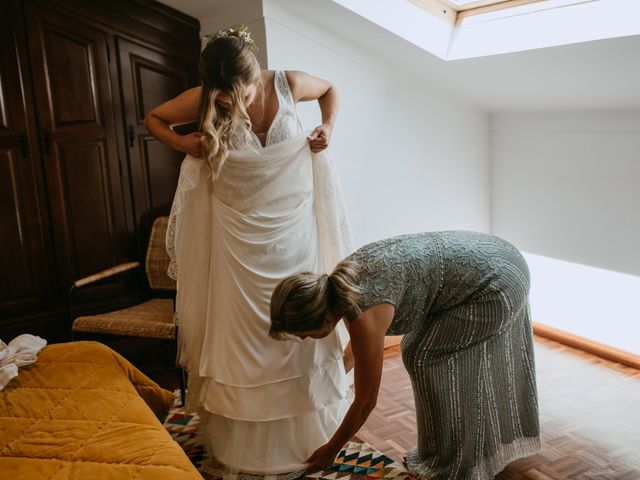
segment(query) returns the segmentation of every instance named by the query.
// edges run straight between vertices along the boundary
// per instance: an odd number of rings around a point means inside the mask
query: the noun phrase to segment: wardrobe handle
[[[27,135],[23,133],[23,134],[20,135],[20,146],[21,154],[23,158],[28,158],[29,154],[29,148]]]
[[[51,145],[52,143],[51,136],[48,130],[45,130],[43,136],[43,143],[44,153],[48,156],[51,152]]]
[[[129,144],[129,147],[134,147],[135,141],[135,130],[133,125],[129,124],[127,128],[127,136]]]

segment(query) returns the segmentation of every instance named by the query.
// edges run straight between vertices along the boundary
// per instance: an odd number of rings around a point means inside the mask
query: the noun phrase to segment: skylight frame
[[[546,0],[470,0],[464,4],[458,4],[457,1],[466,1],[468,0],[409,0],[409,1],[453,25],[458,24],[466,17],[516,7],[518,7],[530,4],[543,2]]]
[[[449,6],[459,11],[463,11],[477,8],[490,6],[493,7],[498,7],[502,3],[509,3],[511,0],[439,0],[444,4]]]

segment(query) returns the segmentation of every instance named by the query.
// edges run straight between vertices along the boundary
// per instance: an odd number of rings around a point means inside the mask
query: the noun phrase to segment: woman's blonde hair
[[[199,66],[202,86],[200,109],[200,123],[199,128],[203,136],[202,152],[205,159],[209,159],[212,167],[214,179],[218,176],[231,149],[239,147],[233,144],[234,136],[238,131],[244,136],[245,144],[248,140],[251,122],[244,103],[244,87],[254,84],[260,86],[261,77],[259,64],[249,45],[240,38],[233,36],[223,36],[210,39],[201,54]],[[220,93],[227,93],[231,99],[229,109],[215,101]]]
[[[360,267],[355,261],[342,261],[330,275],[325,274],[319,275],[307,272],[301,273],[284,279],[277,285],[272,294],[270,307],[271,323],[269,334],[272,338],[283,340],[287,339],[287,334],[321,329],[329,319],[329,316],[338,317],[343,317],[350,320],[357,318],[361,312],[358,302],[361,291],[357,284],[357,280]]]

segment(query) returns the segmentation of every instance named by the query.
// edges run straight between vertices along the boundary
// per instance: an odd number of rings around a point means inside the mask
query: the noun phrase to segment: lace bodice
[[[294,99],[284,71],[278,69],[274,76],[274,87],[278,101],[278,109],[272,123],[266,133],[266,137],[264,147],[258,137],[254,132],[250,132],[248,148],[259,151],[263,148],[283,141],[294,136],[302,131],[302,126],[297,115]],[[236,145],[242,145],[241,138],[236,138]]]
[[[359,303],[363,310],[380,303],[389,303],[395,306],[395,316],[387,334],[405,334],[412,330],[418,322],[424,322],[437,313],[465,302],[473,301],[483,295],[498,295],[505,282],[505,274],[509,272],[518,276],[517,283],[528,283],[528,271],[526,263],[517,249],[502,239],[481,233],[461,231],[447,231],[404,235],[375,242],[362,247],[349,258],[360,264],[362,268],[359,278],[362,295]]]

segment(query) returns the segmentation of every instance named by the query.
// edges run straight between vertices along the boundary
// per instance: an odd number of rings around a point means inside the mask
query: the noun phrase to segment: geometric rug
[[[348,443],[338,456],[333,466],[323,471],[301,476],[299,480],[307,479],[312,480],[410,480],[411,477],[402,466],[364,442],[354,439]],[[170,411],[164,423],[165,427],[175,441],[179,443],[196,468],[204,475],[203,469],[206,459],[202,446],[196,443],[195,436],[199,421],[198,417],[194,415],[186,415],[181,407],[174,406]]]
[[[409,480],[411,477],[402,466],[378,451],[366,443],[359,440],[355,441],[351,440],[345,447],[338,456],[333,466],[321,472],[305,475],[304,478],[312,479],[333,480],[350,478],[354,480],[356,479],[387,480],[391,479],[400,480]]]
[[[182,407],[173,406],[164,422],[165,429],[169,432],[172,437],[182,448],[196,468],[200,471],[203,464],[206,459],[202,445],[196,444],[195,436],[199,422],[199,418],[194,415],[185,415]]]

